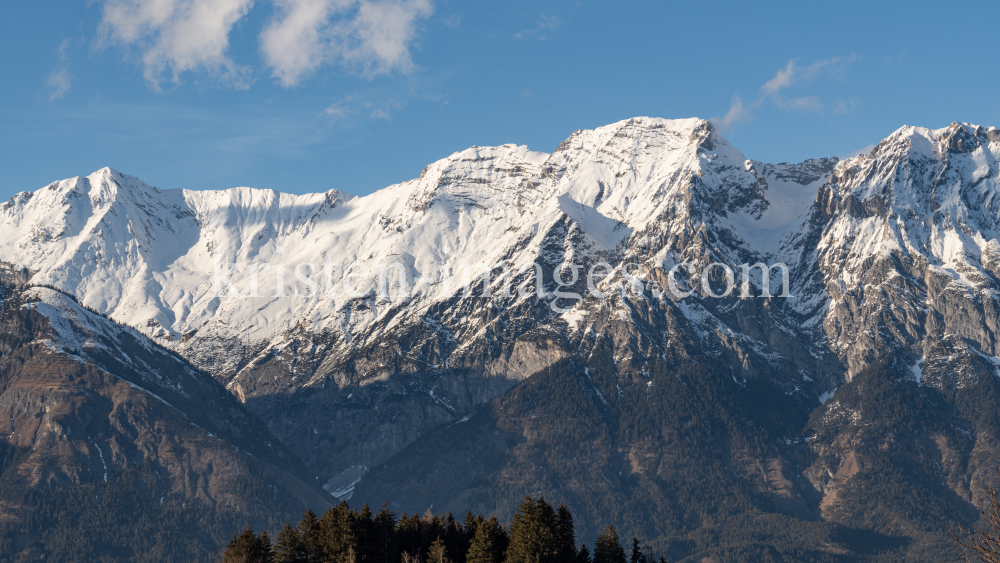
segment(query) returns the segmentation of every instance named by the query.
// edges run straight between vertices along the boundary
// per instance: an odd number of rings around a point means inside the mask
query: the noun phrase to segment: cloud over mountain
[[[265,65],[285,88],[293,86],[325,64],[340,64],[351,71],[368,76],[398,71],[407,72],[413,68],[410,51],[417,34],[417,23],[434,12],[430,0],[274,0],[274,13],[258,37]],[[203,72],[217,80],[239,89],[249,88],[254,79],[252,66],[235,62],[229,53],[231,33],[256,4],[251,0],[103,0],[99,44],[119,44],[139,51],[145,78],[153,90],[159,90],[164,77],[176,83],[185,71]]]

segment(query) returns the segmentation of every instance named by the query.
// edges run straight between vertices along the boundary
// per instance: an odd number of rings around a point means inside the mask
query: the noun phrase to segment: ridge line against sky
[[[953,121],[1000,125],[999,77],[987,71],[990,54],[961,42],[927,39],[1000,14],[996,3],[969,3],[943,14],[913,6],[845,2],[837,9],[788,3],[752,8],[724,1],[711,14],[695,6],[539,1],[489,5],[438,0],[82,0],[6,3],[0,10],[0,43],[8,86],[0,94],[0,163],[5,171],[0,198],[109,166],[165,188],[220,189],[241,185],[298,193],[336,189],[361,195],[417,176],[425,165],[473,145],[525,144],[549,153],[575,129],[590,129],[635,116],[708,118],[749,158],[775,162],[857,154],[904,124],[940,128]]]

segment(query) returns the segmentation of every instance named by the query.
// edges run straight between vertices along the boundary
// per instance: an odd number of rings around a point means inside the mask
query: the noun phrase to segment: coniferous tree
[[[503,563],[507,545],[506,533],[496,517],[491,516],[488,520],[483,521],[477,525],[475,535],[472,539],[465,563]]]
[[[252,553],[256,547],[256,536],[249,524],[242,532],[234,535],[232,540],[228,543],[227,548],[223,551],[221,559],[224,563],[235,563],[238,561],[247,559],[249,553]]]
[[[450,563],[450,560],[447,555],[447,549],[445,543],[439,536],[431,545],[428,551],[427,563]]]
[[[422,531],[423,525],[420,518],[415,514],[408,516],[404,513],[398,522],[396,528],[396,536],[398,548],[401,552],[408,554],[411,558],[422,557],[422,552],[423,542]]]
[[[446,547],[451,558],[454,563],[465,563],[465,555],[468,550],[469,544],[462,525],[456,521],[451,513],[448,513],[443,520],[445,532],[443,539]]]
[[[616,531],[613,526],[607,525],[600,535],[595,546],[593,557],[593,563],[626,563],[626,557],[625,552],[621,545]]]
[[[463,525],[464,532],[467,538],[471,541],[475,536],[478,527],[484,520],[483,515],[474,516],[471,510],[466,513]]]
[[[464,539],[463,553],[465,557],[462,563],[467,563],[469,550],[477,532],[479,526],[483,524],[485,518],[481,515],[473,515],[471,510],[466,513],[462,528]]]
[[[574,563],[576,558],[575,535],[572,515],[566,505],[560,504],[556,512],[555,521],[555,541],[556,559],[557,563]]]
[[[257,537],[249,524],[241,533],[235,535],[221,555],[221,563],[273,563],[272,545],[265,531]]]
[[[421,519],[421,532],[422,538],[421,553],[425,555],[425,559],[429,560],[428,552],[433,542],[446,534],[444,523],[440,517],[431,513],[428,508]]]
[[[652,548],[647,542],[642,548],[643,563],[656,563],[656,559],[653,554]],[[662,555],[660,559],[663,559]]]
[[[542,498],[536,501],[528,495],[519,506],[510,525],[510,542],[505,559],[506,563],[557,563],[557,551],[555,514],[551,506]]]
[[[320,522],[312,510],[307,510],[300,521],[298,527],[298,534],[302,542],[305,551],[307,563],[316,563],[320,562],[321,552]]]
[[[395,514],[388,509],[384,502],[379,512],[374,518],[371,537],[372,547],[373,563],[398,563],[400,558],[396,542],[396,523]]]
[[[646,563],[639,540],[637,538],[633,537],[632,547],[630,556],[629,563]]]
[[[536,500],[527,495],[519,506],[508,530],[493,515],[487,519],[468,512],[461,524],[450,514],[435,516],[428,510],[423,517],[403,514],[399,521],[384,502],[378,514],[374,515],[366,503],[359,513],[343,502],[326,511],[320,520],[308,509],[296,528],[286,523],[273,547],[267,533],[255,534],[250,526],[235,536],[221,556],[223,563],[410,563],[668,563],[663,557],[655,560],[648,545],[644,546],[634,537],[629,559],[613,526],[606,526],[599,537],[592,556],[585,543],[576,551],[572,513],[562,504],[556,509],[542,498]]]
[[[274,552],[273,545],[266,531],[263,531],[258,538],[257,543],[257,555],[259,563],[274,563]]]
[[[369,506],[366,502],[362,508],[360,514],[353,518],[352,526],[353,538],[352,544],[357,558],[357,563],[375,563],[375,558],[374,525],[373,516]],[[377,563],[384,563],[381,559]]]
[[[348,563],[349,550],[351,555],[356,560],[351,563],[357,563],[357,554],[354,548],[356,541],[354,534],[354,521],[356,517],[356,513],[350,509],[346,502],[341,502],[340,504],[326,511],[320,519],[320,560],[324,563]]]
[[[297,530],[286,523],[281,531],[278,535],[275,544],[275,563],[308,563],[309,559],[305,545],[300,536]]]

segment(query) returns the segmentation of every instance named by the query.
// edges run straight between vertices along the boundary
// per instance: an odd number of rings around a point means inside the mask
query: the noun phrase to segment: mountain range
[[[634,118],[590,131],[576,131],[550,155],[519,146],[473,147],[427,166],[417,178],[359,198],[337,190],[301,195],[243,188],[215,191],[162,190],[109,168],[17,195],[0,207],[4,334],[0,370],[0,433],[7,432],[0,516],[8,530],[3,541],[17,550],[55,553],[44,533],[27,526],[34,490],[96,495],[117,478],[135,484],[124,503],[155,519],[199,509],[216,525],[248,517],[264,527],[297,511],[343,500],[387,505],[395,511],[476,511],[509,517],[525,493],[567,502],[589,536],[607,520],[675,560],[944,560],[952,556],[947,527],[973,523],[1000,464],[997,378],[1000,374],[1000,130],[956,122],[940,130],[903,126],[863,155],[773,165],[748,159],[706,121]]]

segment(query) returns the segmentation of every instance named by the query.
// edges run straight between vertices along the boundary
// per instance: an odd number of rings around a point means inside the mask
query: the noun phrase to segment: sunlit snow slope
[[[551,155],[512,145],[471,148],[428,166],[419,178],[358,198],[337,191],[299,196],[247,188],[200,192],[156,189],[133,177],[108,169],[14,196],[0,211],[0,224],[6,236],[0,243],[0,258],[33,269],[35,282],[53,284],[80,297],[81,302],[182,350],[187,339],[239,339],[250,342],[269,341],[301,323],[315,331],[330,327],[347,335],[358,333],[385,311],[383,302],[361,314],[342,314],[350,297],[343,283],[344,270],[357,262],[350,280],[353,289],[374,288],[380,265],[403,264],[411,293],[408,307],[418,311],[502,259],[518,272],[532,267],[543,232],[566,217],[581,227],[591,249],[612,250],[637,231],[693,228],[691,196],[735,213],[733,222],[747,241],[762,241],[761,233],[793,228],[803,201],[812,202],[813,192],[796,183],[780,193],[796,201],[791,212],[769,210],[754,165],[700,120],[665,120],[640,118],[589,131],[577,131]],[[393,294],[399,266],[392,266],[386,286]],[[317,283],[315,289],[299,280],[297,273]],[[699,193],[690,194],[692,177]],[[673,224],[659,224],[668,215]]]

